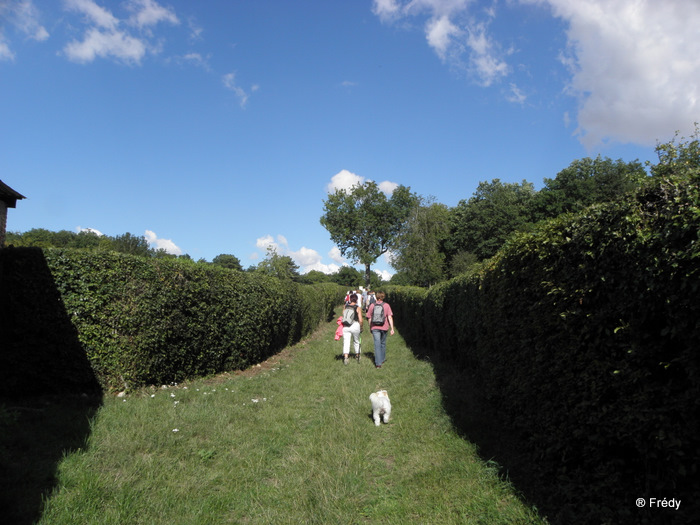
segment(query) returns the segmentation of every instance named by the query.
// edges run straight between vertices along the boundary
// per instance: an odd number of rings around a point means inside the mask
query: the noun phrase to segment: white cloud
[[[329,251],[328,255],[331,259],[332,260],[340,265],[346,264],[345,258],[342,255],[339,248],[335,246]]]
[[[390,20],[395,17],[400,13],[400,6],[396,0],[373,0],[372,12],[383,20]]]
[[[0,60],[7,60],[11,61],[15,59],[15,55],[4,32],[7,28],[11,27],[31,39],[38,41],[44,41],[48,39],[50,35],[43,25],[41,25],[39,13],[34,5],[32,0],[16,0],[12,1],[0,2],[0,19],[6,22],[5,27],[0,26]]]
[[[471,68],[479,79],[482,86],[487,87],[508,74],[509,70],[508,64],[501,57],[497,45],[493,39],[487,34],[487,30],[485,24],[477,24],[469,29],[468,36],[466,43],[471,52],[469,59]]]
[[[233,92],[238,97],[239,101],[241,107],[244,108],[247,104],[250,94],[258,90],[260,86],[256,85],[252,85],[249,92],[247,92],[237,84],[235,71],[227,74],[223,75],[222,80],[225,87]]]
[[[380,276],[382,280],[387,281],[389,281],[393,275],[392,273],[386,270],[380,270],[382,271],[374,270],[373,271]]]
[[[299,267],[301,275],[313,270],[317,270],[327,274],[337,272],[340,267],[338,264],[326,264],[322,263],[322,257],[317,251],[303,246],[299,251],[288,251],[284,254],[290,256]]]
[[[399,186],[398,183],[388,181],[384,181],[378,184],[378,188],[384,193],[388,195],[391,195],[398,186]]]
[[[192,52],[181,56],[177,60],[182,63],[186,63],[194,65],[202,68],[208,71],[210,69],[208,61],[209,57],[203,57],[200,53]]]
[[[548,4],[555,15],[568,23],[569,64],[572,75],[569,92],[579,98],[578,133],[583,144],[591,147],[607,140],[651,145],[672,136],[675,131],[691,133],[694,121],[700,120],[700,40],[697,29],[700,18],[700,2],[681,0],[667,0],[660,2],[629,0],[520,0],[525,3]]]
[[[457,26],[450,21],[449,17],[445,16],[437,18],[433,18],[428,21],[426,25],[426,37],[429,44],[437,53],[442,60],[445,60],[446,54],[450,46],[452,39],[460,36],[462,32]]]
[[[39,41],[43,41],[49,38],[49,33],[39,22],[39,14],[31,0],[21,0],[21,1],[8,3],[11,14],[11,18],[16,27],[30,38]]]
[[[269,249],[273,249],[278,255],[289,256],[300,267],[300,273],[305,274],[312,270],[317,270],[326,273],[334,273],[339,269],[339,265],[333,264],[323,264],[321,255],[315,250],[306,247],[302,247],[298,250],[290,250],[287,239],[282,235],[277,235],[276,238],[271,235],[266,235],[256,240],[256,247],[261,251],[267,253]],[[259,256],[256,251],[250,258],[256,260]],[[332,249],[330,253],[334,253]]]
[[[130,22],[140,28],[155,25],[161,22],[168,22],[175,25],[180,24],[179,20],[171,8],[166,8],[158,4],[153,0],[131,0],[128,4],[128,9],[133,12]]]
[[[104,58],[113,57],[127,63],[139,63],[146,53],[146,46],[142,41],[123,32],[111,31],[102,31],[93,27],[86,32],[82,41],[73,41],[65,46],[64,51],[71,61],[83,63],[91,62],[97,57]]]
[[[319,271],[326,274],[331,274],[335,273],[339,270],[341,266],[334,264],[325,264],[318,262],[318,263],[305,267],[301,268],[300,271],[301,274],[305,274],[311,271]]]
[[[518,104],[523,104],[527,98],[520,88],[514,83],[510,83],[510,92],[506,95],[506,99],[510,102]]]
[[[14,54],[5,40],[2,34],[0,34],[0,60],[11,61],[15,60],[15,54]]]
[[[127,19],[121,20],[109,10],[99,5],[93,0],[65,0],[66,9],[83,14],[87,26],[81,40],[73,40],[64,47],[64,53],[72,61],[83,63],[91,62],[96,58],[111,58],[130,64],[139,64],[148,51],[157,53],[160,46],[151,44],[150,38],[152,35],[149,28],[161,22],[167,22],[175,25],[180,23],[172,9],[162,7],[154,0],[130,0],[125,5],[132,15]],[[129,27],[136,28],[136,32],[131,31]]]
[[[351,190],[353,186],[364,184],[367,180],[366,178],[358,175],[347,170],[344,169],[332,177],[330,183],[326,186],[326,190],[329,194],[339,190],[347,192]],[[388,195],[392,194],[394,190],[398,187],[398,183],[387,181],[378,183],[378,188],[384,193]]]
[[[315,250],[306,247],[302,247],[299,251],[290,251],[286,253],[301,267],[306,267],[320,263],[322,258],[319,253]]]
[[[425,35],[428,43],[442,61],[457,69],[471,71],[481,85],[487,87],[508,74],[509,68],[503,57],[507,54],[487,32],[488,24],[495,16],[495,9],[491,7],[483,10],[486,20],[479,22],[470,8],[475,2],[471,0],[374,0],[372,10],[382,21],[390,23],[402,20],[409,20],[415,17],[427,17],[424,26]]]
[[[357,175],[347,170],[343,169],[331,178],[331,182],[326,187],[328,193],[333,193],[338,190],[349,191],[354,185],[362,184],[366,179]]]
[[[88,228],[84,228],[80,226],[79,225],[76,229],[78,233],[83,232],[87,232],[92,233],[98,236],[103,236],[102,232],[96,229],[87,227]]]
[[[91,23],[105,29],[115,30],[118,24],[118,19],[108,10],[98,5],[92,0],[65,0],[66,9],[77,11],[87,17]]]
[[[260,251],[251,254],[250,259],[255,261],[260,257],[259,252],[267,253],[268,248],[272,248],[278,255],[291,257],[294,262],[299,266],[299,273],[305,274],[313,270],[320,271],[327,274],[331,274],[336,272],[343,266],[348,266],[348,264],[341,254],[339,249],[335,245],[327,254],[333,262],[329,264],[322,263],[322,257],[316,250],[302,246],[299,250],[294,250],[290,249],[287,239],[282,235],[273,236],[269,234],[256,239],[256,248]],[[393,274],[385,270],[373,270],[385,280],[389,280]],[[384,256],[386,262],[390,264],[390,259],[391,255],[388,251]]]
[[[578,115],[567,116],[565,120],[576,120],[576,132],[581,142],[589,148],[608,141],[649,145],[671,138],[676,130],[688,136],[694,132],[694,122],[700,121],[700,42],[697,28],[700,17],[700,2],[693,0],[517,0],[522,4],[548,6],[556,17],[567,23],[567,50],[562,50],[561,59],[571,75],[564,91],[578,100]],[[499,9],[506,9],[514,2],[494,3],[486,9],[473,0],[373,0],[372,12],[385,23],[405,23],[422,18],[428,44],[446,64],[457,69],[468,69],[481,86],[489,87],[514,74],[507,60],[513,50],[503,48],[489,31]],[[510,91],[504,91],[507,100],[521,105],[525,100],[524,92],[510,81]]]
[[[189,38],[191,42],[195,42],[201,40],[204,29],[196,22],[191,18],[187,21],[190,33],[189,34]]]
[[[287,240],[281,235],[277,235],[277,243],[272,235],[266,235],[263,237],[259,237],[255,242],[255,246],[260,250],[267,253],[267,250],[271,248],[277,252],[278,254],[283,255],[281,252],[287,249]]]
[[[157,250],[161,249],[170,254],[177,255],[181,255],[182,251],[172,240],[168,239],[164,239],[158,238],[155,232],[146,229],[144,236],[149,245]]]

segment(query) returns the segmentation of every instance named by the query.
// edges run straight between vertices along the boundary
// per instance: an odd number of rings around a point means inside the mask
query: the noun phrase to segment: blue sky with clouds
[[[328,191],[370,179],[389,191],[398,183],[450,206],[470,197],[481,180],[532,181],[536,187],[578,158],[600,156],[626,160],[655,160],[654,144],[672,139],[676,131],[689,136],[700,116],[700,2],[694,0],[225,0],[0,0],[0,179],[27,197],[8,213],[8,230],[91,228],[112,236],[128,232],[145,236],[154,246],[208,260],[223,252],[236,255],[245,267],[261,261],[269,245],[294,258],[302,270],[333,271],[345,263],[319,221]],[[374,267],[386,275],[394,271],[383,257]]]

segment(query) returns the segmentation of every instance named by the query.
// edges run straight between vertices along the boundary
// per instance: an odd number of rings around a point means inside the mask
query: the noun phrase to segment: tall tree
[[[255,271],[267,274],[282,280],[289,280],[296,281],[300,278],[299,271],[299,267],[296,265],[291,257],[277,254],[276,250],[272,247],[268,247],[267,255],[265,259],[259,263]]]
[[[490,182],[482,181],[472,197],[468,200],[461,200],[456,207],[451,209],[451,235],[446,247],[452,258],[459,252],[473,253],[480,261],[492,257],[505,241],[513,232],[527,228],[530,221],[529,213],[531,202],[535,195],[534,185],[524,180],[520,183],[503,183],[498,179],[494,179]]]
[[[311,270],[300,277],[299,282],[307,284],[323,283],[328,282],[332,282],[331,276],[318,270]]]
[[[429,286],[441,281],[445,276],[445,254],[442,249],[442,245],[449,235],[449,210],[446,205],[427,201],[422,205],[415,208],[407,221],[407,226],[402,234],[398,237],[397,244],[392,261],[392,265],[411,285]]]
[[[349,191],[337,190],[324,201],[324,214],[319,221],[329,231],[332,241],[337,245],[343,256],[365,266],[365,286],[369,287],[371,283],[371,265],[383,254],[394,247],[397,237],[404,227],[412,209],[419,204],[419,198],[410,192],[410,188],[401,185],[397,187],[389,198],[380,190],[375,182],[370,181],[353,186]]]
[[[687,139],[676,134],[673,140],[667,143],[657,145],[656,152],[659,159],[658,163],[650,166],[650,170],[653,176],[657,178],[663,177],[673,173],[686,173],[690,171],[696,171],[700,166],[700,126],[696,121],[694,133]]]
[[[623,194],[637,189],[647,177],[646,169],[639,161],[625,162],[620,159],[616,161],[598,156],[596,159],[586,158],[573,161],[569,166],[558,173],[554,179],[545,178],[543,188],[537,195],[532,204],[533,214],[533,219],[538,220],[555,217],[563,213],[579,211],[592,204],[611,200]]]
[[[337,272],[331,275],[331,280],[338,284],[346,287],[350,290],[353,290],[357,288],[361,285],[363,278],[362,274],[356,269],[350,266],[342,266]]]
[[[235,256],[230,254],[220,254],[212,259],[212,264],[220,266],[231,269],[242,271],[243,269],[239,259]]]
[[[113,243],[113,248],[115,251],[133,255],[148,256],[152,253],[148,243],[145,237],[132,234],[128,232],[127,233],[115,236]]]

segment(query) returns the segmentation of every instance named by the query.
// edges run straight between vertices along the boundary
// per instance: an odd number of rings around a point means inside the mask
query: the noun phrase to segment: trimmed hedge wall
[[[29,396],[53,393],[100,393],[100,386],[79,340],[77,330],[68,317],[62,300],[40,248],[0,249],[0,397],[17,399]]]
[[[91,252],[75,250],[47,249],[43,254],[66,315],[77,331],[77,338],[102,384],[110,388],[124,389],[150,384],[165,384],[193,377],[246,367],[261,361],[309,333],[323,320],[327,320],[341,299],[343,291],[334,284],[302,285],[265,276],[170,259],[151,259],[110,252]],[[42,302],[47,290],[38,288],[22,299],[29,304]],[[3,257],[21,260],[29,249],[3,249]],[[17,272],[14,278],[27,279],[27,272]],[[37,352],[37,348],[28,348],[29,353]],[[29,332],[13,336],[24,338]]]
[[[683,523],[700,492],[700,361],[698,353],[700,338],[700,176],[694,176],[660,180],[633,199],[593,207],[581,214],[554,219],[532,234],[517,236],[481,269],[429,289],[390,288],[388,298],[409,343],[460,365],[470,380],[478,382],[482,407],[500,420],[504,432],[517,435],[532,480],[556,523],[644,523],[634,503],[636,498],[682,499],[686,508],[672,516],[647,508],[649,523],[664,516],[675,523]]]

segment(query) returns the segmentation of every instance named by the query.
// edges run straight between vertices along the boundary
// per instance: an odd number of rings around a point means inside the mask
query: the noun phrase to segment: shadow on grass
[[[433,367],[437,383],[442,395],[443,406],[457,432],[464,438],[477,446],[479,455],[484,462],[498,466],[501,477],[508,480],[524,502],[536,508],[541,516],[550,516],[558,510],[552,505],[551,488],[540,491],[540,481],[533,474],[536,470],[521,452],[522,448],[521,437],[513,434],[498,418],[498,414],[488,408],[488,401],[481,398],[478,378],[470,377],[458,363],[442,360],[427,351],[409,346],[410,351],[419,359],[430,362]]]
[[[358,360],[356,355],[352,349],[349,355],[349,361],[357,363],[358,362],[362,363],[366,360],[370,360],[373,365],[374,363],[374,352],[366,352],[362,351],[360,355],[360,359]],[[342,353],[336,354],[334,358],[337,361],[343,361],[344,357]]]
[[[697,503],[689,500],[684,513],[672,508],[652,508],[650,504],[639,509],[634,500],[641,495],[631,492],[628,499],[621,500],[602,492],[595,501],[581,501],[584,480],[575,471],[568,480],[558,477],[553,466],[548,464],[546,458],[538,458],[529,445],[528,436],[519,435],[499,416],[498,412],[481,393],[480,378],[470,376],[461,364],[443,360],[422,349],[413,348],[408,347],[417,358],[431,363],[442,395],[443,405],[456,431],[465,439],[476,445],[481,459],[489,464],[498,466],[501,477],[509,482],[525,503],[536,508],[539,514],[554,525],[584,524],[649,525],[663,524],[684,525],[697,523]]]
[[[60,397],[44,396],[31,399],[0,400],[0,469],[2,473],[0,480],[0,503],[4,523],[19,525],[35,523],[41,516],[44,501],[49,498],[56,486],[57,467],[62,458],[84,447],[90,432],[90,422],[101,403],[101,397],[64,394]]]
[[[40,518],[44,501],[55,488],[57,465],[64,456],[84,446],[90,433],[90,422],[101,404],[102,392],[73,325],[66,311],[58,289],[41,250],[30,248],[0,249],[0,329],[2,348],[0,355],[0,477],[0,506],[3,522],[18,525],[33,523]]]

